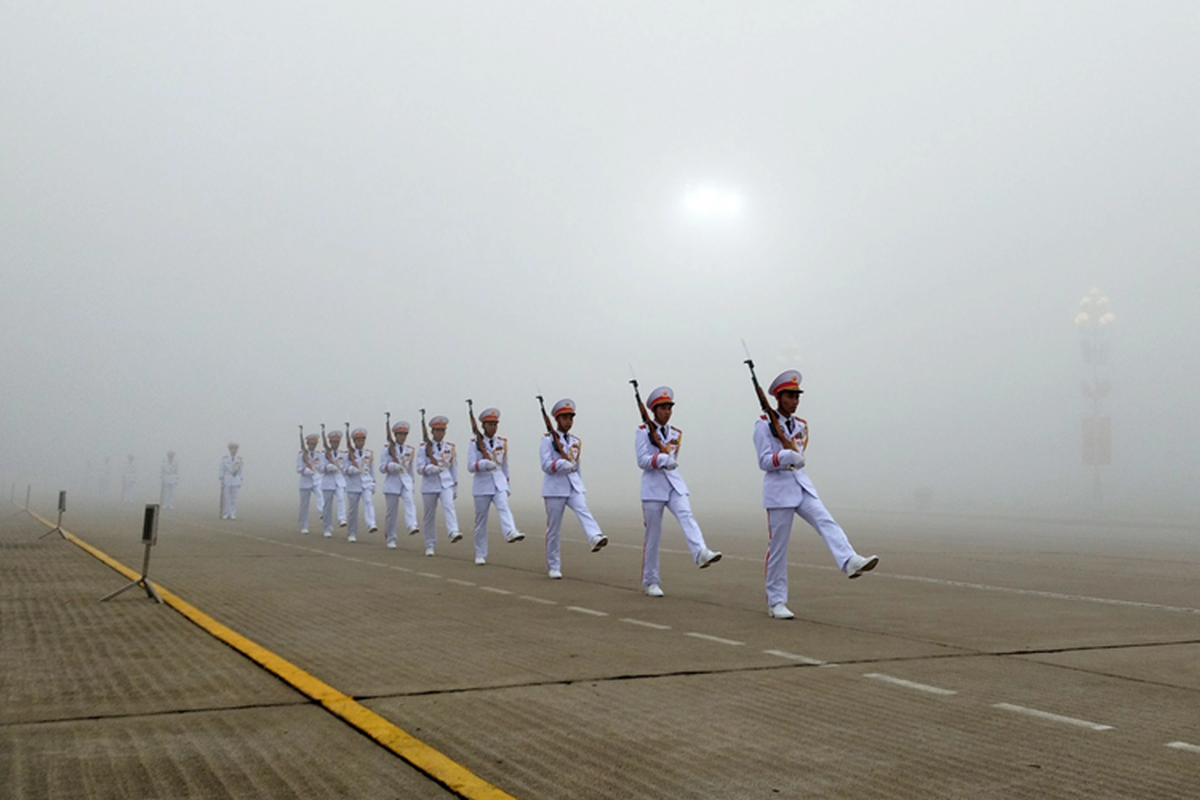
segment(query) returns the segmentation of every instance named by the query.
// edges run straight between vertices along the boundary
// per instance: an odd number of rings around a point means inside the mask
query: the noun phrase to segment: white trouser
[[[584,495],[573,491],[569,497],[544,497],[547,516],[546,547],[546,564],[548,570],[561,570],[560,535],[565,508],[570,507],[576,514],[589,542],[593,543],[603,532],[587,507]]]
[[[664,508],[669,509],[679,522],[694,562],[698,562],[700,554],[706,547],[701,530],[692,513],[688,496],[672,490],[668,501],[642,500],[645,529],[645,539],[643,551],[642,583],[647,586],[660,583],[659,558],[659,546],[661,537]]]
[[[316,494],[318,514],[322,511],[323,507],[322,496],[319,490],[310,488],[300,488],[299,523],[300,530],[308,530],[310,521],[310,502],[314,493]]]
[[[173,508],[173,500],[176,484],[163,482],[161,486],[160,499],[160,504],[162,508],[167,509]]]
[[[333,516],[336,504],[335,499],[338,489],[322,489],[323,499],[322,517],[323,527],[324,534],[331,534],[333,529]]]
[[[223,484],[222,497],[222,518],[232,518],[236,517],[236,511],[237,499],[240,489],[240,485]]]
[[[345,524],[347,521],[346,496],[346,491],[345,486],[338,485],[334,491],[336,495],[336,507],[337,517],[339,524]]]
[[[787,550],[794,515],[798,515],[812,526],[824,540],[840,570],[855,552],[841,527],[837,524],[819,499],[805,492],[800,505],[794,508],[767,508],[770,534],[766,563],[766,590],[768,606],[788,602]]]
[[[402,498],[404,502],[404,513],[406,529],[410,531],[417,528],[417,522],[415,504],[412,490],[403,486],[400,494],[385,493],[386,508],[385,517],[385,537],[387,542],[395,542],[397,537],[399,521],[399,503]]]
[[[498,492],[493,495],[474,495],[475,513],[475,523],[474,534],[475,556],[479,558],[486,558],[488,553],[487,524],[489,508],[493,502],[496,507],[501,525],[501,532],[506,539],[516,531],[515,525],[508,501],[508,496],[506,492]]]
[[[376,517],[373,502],[374,487],[355,490],[347,490],[346,494],[348,506],[347,513],[348,528],[347,529],[347,538],[356,537],[358,529],[358,510],[361,499],[363,506],[363,515],[368,528],[376,527]]]
[[[439,493],[422,493],[423,505],[423,518],[422,529],[424,541],[427,548],[433,548],[436,543],[436,525],[435,518],[437,506],[440,500],[443,508],[445,522],[448,535],[459,533],[457,518],[454,500],[454,488],[443,488]]]

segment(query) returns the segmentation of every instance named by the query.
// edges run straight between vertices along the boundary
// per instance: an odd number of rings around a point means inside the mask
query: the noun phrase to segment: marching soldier
[[[344,517],[344,491],[345,479],[342,473],[342,457],[338,450],[341,437],[337,431],[333,431],[325,438],[329,449],[318,452],[317,470],[320,475],[320,487],[322,495],[322,517],[323,537],[328,538],[332,537],[335,510]]]
[[[434,556],[436,541],[436,511],[438,503],[442,505],[449,541],[454,544],[461,539],[454,502],[457,496],[457,465],[455,445],[444,440],[449,419],[440,415],[430,419],[431,440],[417,450],[417,469],[422,476],[423,522],[422,526],[426,556]]]
[[[776,399],[780,434],[788,440],[786,444],[773,433],[770,420],[765,414],[755,423],[754,440],[760,468],[764,471],[763,504],[767,511],[770,532],[766,568],[766,592],[770,618],[791,619],[795,616],[787,607],[788,591],[787,552],[793,519],[796,514],[813,526],[825,542],[840,569],[852,579],[874,569],[880,560],[877,556],[863,557],[856,553],[843,531],[823,505],[813,484],[804,471],[805,461],[804,452],[808,442],[808,428],[805,420],[793,416],[799,403],[801,375],[798,371],[788,370],[776,377],[768,390]]]
[[[496,436],[500,414],[497,408],[487,408],[479,415],[479,421],[483,428],[482,441],[484,452],[480,451],[479,442],[473,438],[468,449],[468,471],[473,473],[473,495],[475,507],[475,519],[474,540],[476,565],[485,565],[488,552],[487,529],[489,508],[494,502],[500,519],[502,535],[505,541],[511,543],[523,540],[525,536],[516,528],[507,498],[511,493],[509,483],[508,443],[506,437]]]
[[[237,499],[244,477],[242,457],[238,455],[239,445],[235,442],[229,442],[228,447],[229,455],[222,457],[219,472],[219,478],[222,488],[222,519],[236,520]]]
[[[335,457],[336,467],[332,472],[336,505],[336,511],[339,527],[347,527],[346,490],[347,480],[342,468],[342,458],[339,451],[342,436],[341,432],[335,429],[330,432],[327,437],[332,453]]]
[[[174,494],[179,481],[178,463],[175,459],[175,451],[169,450],[166,459],[162,464],[160,470],[160,504],[163,509],[172,509]]]
[[[641,496],[645,527],[642,579],[646,594],[652,597],[663,597],[659,568],[659,552],[664,508],[669,509],[679,522],[694,562],[703,569],[719,561],[723,555],[708,548],[690,507],[688,488],[677,469],[682,432],[669,424],[674,407],[673,392],[668,386],[660,386],[652,391],[647,399],[652,418],[653,431],[641,424],[635,435],[635,449],[638,466],[642,469]]]
[[[406,529],[410,536],[419,532],[413,493],[414,485],[413,468],[415,452],[413,446],[405,444],[409,430],[409,423],[401,420],[391,427],[395,443],[384,450],[380,460],[380,473],[384,475],[383,488],[386,503],[385,530],[386,547],[396,549],[399,521],[399,502],[403,500]]]
[[[319,438],[316,434],[308,434],[304,440],[305,448],[298,453],[296,470],[299,475],[299,492],[300,496],[299,517],[300,534],[309,534],[310,510],[310,502],[315,492],[318,513],[322,514],[324,506],[321,486],[322,474],[320,470],[320,461],[316,448]]]
[[[347,542],[356,542],[356,535],[358,528],[358,509],[361,499],[363,506],[363,515],[370,534],[378,530],[373,502],[375,483],[373,468],[374,458],[373,451],[365,448],[366,430],[360,427],[355,429],[351,434],[352,444],[342,462],[342,472],[345,476],[346,484],[348,530]]]
[[[570,433],[576,413],[576,407],[572,399],[564,398],[555,403],[551,412],[557,426],[557,432],[543,434],[539,449],[541,465],[544,473],[542,491],[547,514],[546,549],[546,563],[550,579],[562,579],[561,564],[560,538],[563,515],[566,507],[570,507],[576,514],[588,539],[592,552],[597,552],[607,545],[608,541],[587,506],[585,496],[586,490],[579,472],[581,448],[581,440]]]

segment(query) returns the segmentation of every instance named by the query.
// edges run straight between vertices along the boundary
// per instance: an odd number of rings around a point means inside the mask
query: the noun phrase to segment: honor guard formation
[[[746,359],[763,414],[755,423],[753,439],[763,483],[762,495],[770,526],[764,578],[769,617],[789,620],[787,554],[794,516],[799,516],[817,531],[845,576],[854,579],[878,566],[879,556],[860,556],[822,502],[804,468],[809,432],[807,421],[795,415],[802,392],[800,372],[788,369],[776,377],[765,393],[757,381],[752,360]],[[406,420],[392,424],[389,411],[386,416],[387,443],[377,463],[386,502],[384,533],[387,548],[396,549],[402,503],[406,533],[423,535],[425,556],[434,557],[437,545],[436,514],[440,504],[449,545],[463,539],[456,511],[459,467],[456,445],[446,439],[450,418],[438,414],[427,421],[421,408],[421,443],[415,447],[406,442],[411,428]],[[702,570],[719,562],[723,554],[709,547],[691,508],[688,487],[678,467],[683,433],[671,424],[676,396],[669,386],[658,386],[642,402],[636,378],[631,381],[642,422],[634,434],[635,460],[642,473],[640,495],[645,529],[641,582],[647,597],[665,597],[659,557],[664,511],[670,511],[678,522],[694,563]],[[332,537],[334,509],[349,542],[357,541],[360,504],[368,533],[377,531],[373,501],[375,486],[375,453],[366,446],[367,430],[345,425],[348,450],[339,452],[341,437],[337,430],[305,436],[301,425],[298,457],[300,534],[309,534],[310,507],[314,494],[325,537]],[[572,398],[559,399],[547,413],[543,396],[537,396],[546,430],[539,444],[539,460],[543,474],[541,492],[546,513],[545,568],[550,579],[563,577],[560,538],[563,516],[568,508],[576,515],[594,554],[609,542],[588,506],[581,468],[582,440],[573,432],[578,407]],[[516,526],[510,506],[509,440],[498,435],[501,413],[496,407],[485,408],[476,418],[472,401],[467,399],[472,435],[466,451],[466,471],[472,475],[474,563],[487,565],[489,513],[494,505],[504,543],[518,543],[526,537]],[[242,462],[234,442],[221,464],[222,518],[235,520],[237,493],[242,481]],[[415,473],[419,473],[423,514],[419,527],[414,496]],[[168,463],[173,464],[173,453],[164,464],[164,501]]]

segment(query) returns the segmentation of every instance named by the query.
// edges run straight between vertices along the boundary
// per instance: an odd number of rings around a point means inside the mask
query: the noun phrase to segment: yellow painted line
[[[218,639],[232,647],[322,705],[328,710],[363,732],[428,776],[462,797],[472,800],[516,800],[513,796],[480,778],[469,770],[330,685],[219,622],[152,580],[164,602]],[[142,576],[63,528],[64,535],[72,543],[131,580],[136,580]],[[54,523],[30,510],[31,515],[48,526],[54,527]]]

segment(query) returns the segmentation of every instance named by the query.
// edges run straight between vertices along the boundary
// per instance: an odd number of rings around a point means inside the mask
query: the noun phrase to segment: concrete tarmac
[[[765,520],[699,518],[711,545],[726,557],[706,571],[694,568],[673,519],[664,524],[663,599],[646,598],[640,587],[641,520],[596,513],[612,543],[593,555],[569,514],[560,582],[545,575],[540,530],[521,543],[505,544],[494,529],[487,566],[475,566],[468,537],[425,558],[419,538],[402,536],[398,550],[385,549],[381,534],[360,535],[358,543],[295,532],[291,508],[262,508],[229,523],[187,511],[165,513],[152,559],[150,578],[208,615],[334,687],[498,788],[518,798],[995,797],[1195,797],[1200,789],[1200,531],[1177,527],[920,516],[837,515],[859,551],[881,555],[880,569],[851,582],[836,571],[820,539],[797,518],[790,553],[792,622],[768,619],[762,589]],[[39,539],[46,526],[11,507],[0,514],[0,682],[0,795],[12,797],[452,796],[443,786],[267,671],[135,588],[102,605],[97,599],[128,580],[57,535]],[[64,528],[132,568],[141,566],[140,509],[81,508],[64,520]]]

